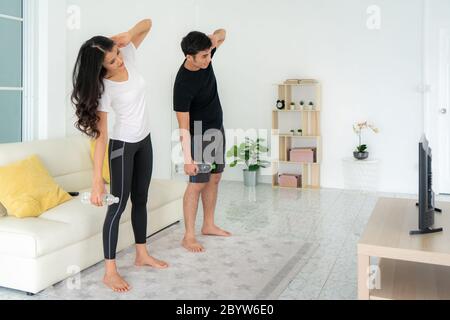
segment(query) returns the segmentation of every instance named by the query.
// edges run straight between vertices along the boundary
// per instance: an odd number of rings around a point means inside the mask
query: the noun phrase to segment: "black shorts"
[[[216,164],[216,168],[210,173],[202,173],[189,178],[190,183],[208,183],[210,180],[211,174],[220,174],[224,172],[226,164],[225,156],[226,152],[226,140],[224,128],[219,129],[211,129],[202,135],[192,136],[191,141],[191,152],[193,159],[196,163]]]

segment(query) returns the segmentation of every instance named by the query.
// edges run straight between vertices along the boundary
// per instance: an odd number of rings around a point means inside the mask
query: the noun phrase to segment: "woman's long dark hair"
[[[71,96],[71,100],[76,109],[76,115],[78,119],[75,125],[76,128],[90,137],[96,139],[101,135],[97,125],[100,119],[97,115],[97,109],[99,104],[99,100],[104,91],[104,84],[103,80],[106,74],[106,70],[103,66],[104,59],[107,51],[113,51],[114,43],[111,39],[101,36],[96,36],[84,43],[80,49],[74,69],[72,78],[73,84],[73,91]]]

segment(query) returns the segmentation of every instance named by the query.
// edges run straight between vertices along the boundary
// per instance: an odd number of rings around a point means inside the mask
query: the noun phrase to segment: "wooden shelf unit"
[[[379,289],[375,288],[370,290],[370,300],[450,300],[450,268],[446,266],[389,259],[381,258],[377,270],[379,273],[381,283]]]
[[[278,160],[272,162],[273,176],[272,186],[275,188],[280,188],[278,181],[279,174],[286,173],[295,173],[290,170],[290,172],[283,172],[283,165],[296,166],[295,174],[300,174],[302,177],[302,187],[297,189],[315,189],[320,188],[320,180],[322,156],[321,117],[321,86],[319,82],[315,80],[313,82],[309,82],[297,84],[278,84],[278,99],[285,101],[286,108],[289,108],[293,98],[293,88],[298,87],[300,91],[304,87],[314,87],[314,101],[315,106],[314,110],[292,110],[288,109],[282,110],[275,109],[272,113],[272,130],[273,136],[279,140]],[[310,147],[316,149],[316,162],[312,163],[301,163],[289,161],[288,151],[294,147],[297,142],[309,142],[312,144],[303,146],[306,148]],[[295,128],[280,128],[280,119],[282,115],[292,117],[298,117],[298,129],[302,129],[303,135],[294,135],[286,133]]]

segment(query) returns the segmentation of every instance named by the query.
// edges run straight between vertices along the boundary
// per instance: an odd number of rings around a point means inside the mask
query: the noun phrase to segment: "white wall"
[[[66,136],[66,124],[64,120],[66,112],[66,85],[65,81],[66,71],[66,41],[65,18],[66,5],[64,1],[56,0],[39,0],[34,8],[36,11],[35,22],[36,26],[35,43],[35,49],[38,56],[36,60],[38,63],[35,69],[37,104],[35,115],[35,130],[34,134],[35,138],[40,140],[62,138]]]
[[[450,147],[448,131],[450,127],[449,116],[442,114],[440,109],[448,107],[446,101],[447,97],[443,86],[446,68],[442,65],[445,61],[441,55],[444,55],[441,37],[444,30],[450,30],[450,2],[446,0],[427,0],[426,39],[426,64],[425,68],[426,76],[426,84],[430,87],[426,96],[425,127],[426,134],[433,149],[433,172],[437,174],[433,178],[435,192],[450,193],[450,172],[448,164],[450,159],[449,155]]]
[[[234,1],[220,2],[203,0],[201,4],[201,27],[206,30],[223,25],[229,32],[229,39],[221,54],[216,57],[215,65],[222,91],[226,125],[234,127],[271,127],[270,111],[277,95],[271,84],[292,77],[318,78],[323,84],[323,136],[324,156],[322,182],[323,186],[340,188],[344,186],[341,158],[350,156],[357,142],[352,130],[352,123],[368,119],[381,128],[380,135],[366,135],[373,156],[382,160],[380,188],[384,191],[401,192],[416,192],[416,154],[418,138],[423,130],[421,96],[416,90],[422,79],[421,68],[421,1],[399,0],[394,1],[352,0],[337,1],[329,0],[299,1]],[[366,8],[374,4],[380,5],[382,12],[382,28],[378,31],[369,31],[366,27]]]
[[[365,137],[373,157],[381,159],[380,190],[391,192],[416,192],[417,170],[417,142],[423,130],[423,113],[421,99],[416,87],[422,82],[422,0],[304,0],[228,1],[206,0],[135,1],[127,2],[116,0],[68,0],[67,4],[78,4],[82,10],[82,28],[78,31],[70,31],[67,36],[67,70],[71,71],[78,49],[83,41],[96,34],[111,35],[125,30],[139,19],[150,16],[155,23],[151,37],[140,50],[139,55],[142,72],[149,82],[150,107],[154,116],[152,120],[155,155],[155,177],[170,178],[170,136],[173,119],[172,104],[172,81],[183,59],[179,46],[182,36],[193,29],[210,32],[219,27],[228,29],[228,40],[214,59],[214,64],[225,114],[225,127],[234,129],[271,128],[271,114],[276,98],[276,89],[271,84],[293,77],[317,78],[323,83],[323,136],[324,156],[322,182],[324,187],[344,188],[342,159],[351,155],[357,142],[351,126],[355,121],[368,120],[376,124],[382,131],[378,136],[370,134]],[[380,5],[382,12],[381,30],[369,31],[366,26],[368,5]],[[67,135],[74,134],[72,108],[67,106]],[[240,171],[229,169],[225,175],[226,179],[240,179]],[[67,76],[67,93],[70,89],[69,74]]]
[[[100,0],[93,1],[85,0],[74,0],[67,3],[78,5],[81,9],[81,29],[67,32],[67,69],[71,72],[74,65],[79,48],[83,42],[96,35],[103,35],[110,36],[127,30],[141,19],[149,17],[153,20],[154,25],[151,35],[142,45],[138,51],[139,66],[148,83],[148,101],[152,116],[151,122],[154,153],[154,177],[170,179],[171,173],[171,126],[173,113],[172,104],[172,84],[178,68],[184,59],[179,44],[183,35],[193,28],[193,21],[190,17],[190,13],[194,0],[172,1],[132,1],[133,5],[124,5],[122,1]],[[74,125],[73,108],[68,105],[67,124],[67,135],[77,134]],[[67,92],[71,90],[70,74],[67,78]],[[112,125],[114,121],[112,116],[109,130],[113,129]]]

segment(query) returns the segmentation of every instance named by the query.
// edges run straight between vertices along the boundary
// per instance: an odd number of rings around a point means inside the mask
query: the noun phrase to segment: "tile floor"
[[[296,190],[274,189],[269,185],[260,185],[255,189],[248,189],[238,182],[222,182],[217,208],[217,224],[237,234],[249,233],[264,237],[277,238],[287,240],[303,240],[317,245],[315,252],[278,298],[287,300],[322,299],[357,299],[356,272],[356,245],[377,201],[380,196],[407,198],[415,198],[415,195],[364,193],[364,192],[328,189],[300,191]],[[21,292],[0,288],[0,299],[31,299]],[[440,197],[439,200],[449,201],[450,197]],[[201,225],[201,212],[197,224]]]

